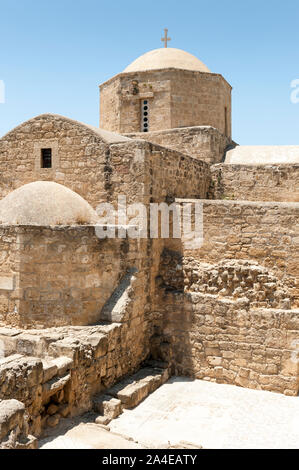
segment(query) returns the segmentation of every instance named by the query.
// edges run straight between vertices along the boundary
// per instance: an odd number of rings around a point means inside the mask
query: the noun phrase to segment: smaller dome
[[[170,68],[172,68],[211,73],[207,66],[196,57],[185,51],[173,48],[161,48],[150,51],[139,57],[128,66],[124,71],[125,73],[130,72],[135,72]]]
[[[0,223],[7,225],[37,225],[41,226],[95,224],[98,218],[96,213],[90,205],[78,194],[64,186],[54,182],[44,181],[37,181],[20,187],[9,194],[0,201]]]

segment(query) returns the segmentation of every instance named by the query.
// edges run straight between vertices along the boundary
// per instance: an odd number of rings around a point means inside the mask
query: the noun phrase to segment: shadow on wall
[[[202,263],[190,256],[183,256],[178,246],[175,251],[165,249],[161,257],[159,276],[157,278],[156,309],[157,313],[156,334],[152,343],[152,355],[172,364],[173,373],[218,382],[283,393],[287,395],[297,396],[299,388],[299,363],[296,352],[298,348],[294,341],[298,336],[298,310],[290,308],[287,290],[277,282],[271,282],[271,273],[252,261],[236,260],[224,260],[217,264]]]

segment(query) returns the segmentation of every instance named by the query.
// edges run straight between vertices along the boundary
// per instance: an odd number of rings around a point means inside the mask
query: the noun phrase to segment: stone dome
[[[0,201],[0,223],[7,225],[38,225],[43,226],[64,225],[93,224],[97,222],[97,214],[89,204],[78,194],[64,186],[54,182],[44,181],[37,181],[20,187],[9,194]]]
[[[125,68],[124,73],[131,72],[136,72],[169,68],[173,68],[210,73],[210,71],[204,63],[190,53],[179,49],[171,48],[162,48],[150,51],[139,57],[128,66]]]

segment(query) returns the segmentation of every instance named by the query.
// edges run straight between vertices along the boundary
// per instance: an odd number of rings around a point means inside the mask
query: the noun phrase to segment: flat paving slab
[[[182,441],[186,441],[207,449],[223,448],[227,449],[234,448],[299,448],[299,397],[290,397],[270,392],[247,389],[231,385],[219,384],[198,380],[191,380],[186,378],[174,377],[149,396],[138,406],[132,410],[127,410],[109,425],[112,432],[123,433],[149,448],[168,447]]]
[[[231,385],[225,385],[179,377],[173,377],[132,410],[125,410],[122,415],[110,422],[110,432],[91,422],[96,417],[87,414],[77,418],[64,429],[53,429],[49,437],[40,441],[40,449],[75,448],[115,449],[144,448],[167,448],[178,445],[182,442],[187,442],[195,447],[201,446],[205,449],[258,448],[280,449],[285,448],[299,448],[299,397],[290,397],[275,393],[247,389]],[[127,440],[126,436],[134,440]]]
[[[123,437],[112,433],[93,423],[82,423],[75,426],[64,434],[51,438],[45,439],[40,442],[40,449],[137,449],[143,448],[136,443],[126,439]]]

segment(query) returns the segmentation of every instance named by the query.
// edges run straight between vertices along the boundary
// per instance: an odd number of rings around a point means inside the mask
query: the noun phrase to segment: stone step
[[[96,424],[106,425],[113,419],[120,415],[124,409],[131,409],[135,407],[151,393],[155,391],[158,387],[166,382],[169,377],[169,370],[164,367],[164,363],[160,368],[157,363],[152,367],[145,367],[141,369],[136,373],[131,376],[126,378],[111,388],[106,391],[104,395],[96,395],[93,400],[93,407],[94,411],[99,412],[100,416],[96,420]]]

